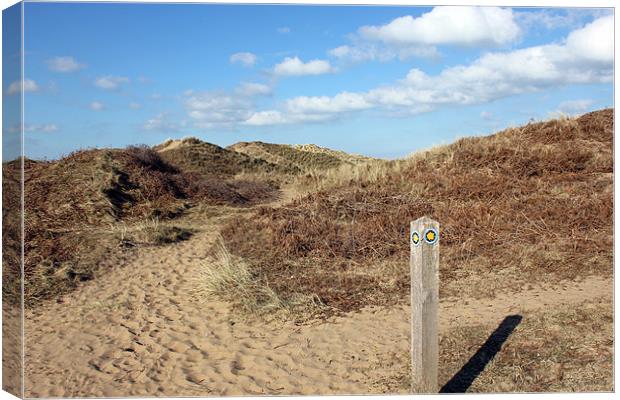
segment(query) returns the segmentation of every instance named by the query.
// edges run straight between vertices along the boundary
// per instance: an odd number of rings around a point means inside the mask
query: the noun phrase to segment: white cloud
[[[252,104],[247,98],[232,94],[219,92],[196,92],[192,91],[187,97],[185,101],[185,106],[189,117],[196,121],[221,126],[233,125],[245,120],[251,115]]]
[[[109,90],[115,90],[119,88],[123,84],[129,83],[129,79],[127,77],[113,76],[105,76],[97,78],[94,82],[94,85],[102,89]]]
[[[272,125],[283,124],[287,122],[285,117],[280,111],[272,110],[266,110],[268,111],[263,111],[252,113],[247,120],[243,121],[243,124],[248,125],[257,126]]]
[[[24,132],[28,133],[29,132],[33,133],[36,132],[50,133],[58,131],[58,125],[51,123],[45,124],[24,124]],[[12,133],[16,133],[20,132],[20,125],[16,125],[8,128],[8,132]]]
[[[47,124],[26,124],[24,127],[25,132],[40,132],[49,133],[58,131],[58,128],[56,124],[49,123]]]
[[[536,11],[526,11],[520,12],[518,11],[514,13],[515,19],[521,27],[528,29],[535,27],[543,27],[548,30],[554,29],[562,26],[566,26],[572,23],[573,21],[568,14],[561,14],[549,9],[541,9]]]
[[[39,87],[35,81],[30,79],[25,79],[23,83],[23,88],[24,92],[34,92],[39,91],[40,88]]]
[[[483,111],[480,113],[480,117],[485,120],[491,120],[494,118],[494,114],[491,112],[487,111]]]
[[[129,102],[129,108],[132,109],[139,109],[143,106],[139,103],[135,102],[131,102],[130,104]]]
[[[613,76],[613,47],[607,44],[613,37],[613,26],[605,16],[588,25],[569,34],[564,44],[551,44],[520,49],[508,52],[487,53],[468,65],[459,65],[445,69],[435,76],[430,76],[419,70],[413,68],[399,85],[372,90],[368,94],[371,101],[382,104],[407,106],[417,104],[471,104],[485,102],[515,94],[537,91],[550,87],[572,84],[612,82]],[[581,43],[586,40],[600,45],[593,45],[587,50]]]
[[[281,34],[287,34],[291,32],[291,31],[289,27],[279,27],[278,29],[277,27],[277,32]]]
[[[565,101],[560,103],[558,107],[558,111],[562,113],[572,114],[575,113],[582,113],[589,110],[593,103],[592,99],[579,99],[577,100],[571,100]]]
[[[379,26],[365,26],[359,29],[359,34],[363,37],[370,40],[376,40],[388,43],[438,45],[455,45],[468,46],[491,45],[504,45],[515,41],[520,36],[520,30],[514,19],[513,12],[509,9],[494,7],[446,6],[435,8],[417,18],[410,16],[405,16],[397,18],[385,25]]]
[[[275,66],[273,70],[274,74],[282,76],[318,75],[334,72],[334,70],[328,61],[316,59],[305,63],[297,57],[287,57],[280,63]]]
[[[345,45],[329,50],[328,54],[340,60],[353,62],[372,61],[388,61],[397,58],[401,60],[405,60],[413,57],[428,58],[439,58],[439,53],[434,46],[407,45],[393,46],[378,45],[374,43],[362,42],[351,46]]]
[[[339,58],[367,59],[366,58],[362,51],[347,45],[343,45],[336,48],[331,49],[328,53],[332,56]]]
[[[257,96],[264,96],[272,94],[272,88],[265,84],[254,82],[242,82],[232,91],[198,91],[191,89],[183,91],[184,105],[192,127],[198,129],[213,129],[232,128],[242,125],[266,125],[273,121],[280,123],[286,123],[292,118],[287,115],[287,121],[279,120],[279,116],[285,117],[278,111],[273,112],[267,111],[256,112],[255,103]]]
[[[170,132],[175,132],[179,130],[179,127],[176,123],[169,121],[167,112],[163,112],[158,114],[154,117],[144,122],[142,129],[147,131]]]
[[[405,60],[414,57],[435,59],[440,56],[436,46],[445,45],[468,46],[500,46],[514,42],[519,38],[521,31],[515,20],[513,13],[510,9],[491,7],[449,6],[445,7],[437,7],[419,17],[405,16],[397,18],[384,25],[376,26],[364,26],[358,29],[356,34],[350,35],[353,43],[330,49],[329,54],[339,60],[348,62],[379,61],[383,62],[395,59]]]
[[[285,111],[271,110],[255,112],[242,124],[258,126],[307,122],[321,122],[337,118],[343,113],[371,108],[373,105],[369,103],[362,94],[343,92],[333,97],[323,96],[317,96],[313,97],[303,96],[298,97],[285,101]]]
[[[614,15],[609,15],[595,20],[581,29],[576,30],[570,33],[566,41],[566,45],[569,51],[574,54],[578,54],[582,57],[593,61],[605,63],[613,63],[614,53]]]
[[[85,65],[77,62],[73,57],[65,56],[61,56],[59,57],[55,57],[47,60],[48,67],[51,71],[64,73],[73,72],[86,67]]]
[[[268,95],[272,93],[272,90],[270,86],[264,84],[247,82],[243,82],[237,87],[235,91],[239,94],[246,96],[264,95]]]
[[[240,52],[238,53],[232,54],[230,57],[230,62],[234,64],[238,63],[244,66],[249,67],[254,66],[257,61],[257,57],[255,54],[248,52]]]
[[[152,93],[149,97],[153,100],[161,100],[163,97],[163,95],[159,93]]]
[[[286,106],[288,112],[296,114],[322,114],[339,113],[366,109],[372,107],[363,94],[346,92],[342,92],[333,97],[323,96],[310,97],[304,96],[294,98],[287,101]]]
[[[288,124],[308,122],[321,122],[336,118],[334,115],[318,114],[290,114],[275,110],[268,110],[266,111],[260,111],[252,113],[249,118],[242,122],[243,125],[256,126],[263,126],[284,124]]]
[[[572,53],[568,46],[554,45],[545,45],[516,50],[511,52],[486,54],[469,65],[462,65],[446,68],[437,75],[430,76],[419,70],[413,68],[399,85],[374,89],[367,94],[372,102],[389,106],[412,106],[418,104],[436,105],[445,104],[473,104],[486,102],[511,95],[542,90],[549,87],[571,84],[611,82],[613,75],[613,63],[599,66],[593,64],[581,54]]]
[[[98,111],[105,109],[105,108],[104,104],[98,101],[94,101],[90,103],[89,107],[91,110]]]
[[[512,51],[487,53],[467,65],[459,65],[448,67],[436,74],[430,75],[416,68],[411,69],[405,78],[392,85],[378,87],[369,91],[357,93],[343,92],[334,96],[299,97],[288,100],[282,110],[258,111],[244,123],[254,125],[260,125],[330,119],[341,113],[367,109],[380,109],[399,115],[427,112],[446,105],[458,105],[479,104],[518,94],[544,90],[548,88],[576,84],[608,83],[613,81],[613,45],[609,44],[613,37],[613,26],[608,17],[603,17],[569,34],[564,42],[520,49]],[[586,43],[596,43],[587,49]],[[585,104],[571,104],[575,106]]]
[[[579,27],[584,19],[598,18],[613,14],[612,9],[598,8],[549,8],[545,9],[541,9],[522,11],[514,11],[515,20],[524,32],[533,29],[539,29],[543,28],[547,30],[552,30],[567,27],[574,28]]]
[[[40,90],[40,88],[37,83],[33,80],[29,79],[24,79],[23,84],[23,89],[24,93],[27,92],[36,92]],[[21,89],[22,89],[22,85],[21,81],[16,81],[11,83],[8,87],[7,92],[8,95],[12,95],[20,93]]]

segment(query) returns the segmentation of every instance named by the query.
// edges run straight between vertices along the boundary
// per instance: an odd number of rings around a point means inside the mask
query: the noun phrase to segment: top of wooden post
[[[434,220],[428,216],[423,216],[411,222],[413,223],[426,225],[436,223],[438,222]]]

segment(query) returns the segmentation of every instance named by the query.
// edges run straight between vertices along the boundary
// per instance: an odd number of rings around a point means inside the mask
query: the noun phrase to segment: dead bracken
[[[612,273],[613,158],[612,154],[613,110],[608,109],[578,117],[529,124],[519,128],[511,128],[491,136],[462,139],[451,145],[434,149],[388,165],[378,164],[372,168],[382,170],[334,186],[309,195],[282,207],[263,206],[251,220],[240,216],[222,230],[226,247],[245,262],[258,279],[264,281],[283,299],[301,293],[314,293],[327,305],[342,311],[352,311],[367,305],[387,305],[406,301],[409,289],[408,256],[408,222],[427,214],[441,222],[441,289],[446,296],[452,283],[470,276],[510,271],[522,279],[544,276],[548,279],[574,278],[594,273],[608,275]]]

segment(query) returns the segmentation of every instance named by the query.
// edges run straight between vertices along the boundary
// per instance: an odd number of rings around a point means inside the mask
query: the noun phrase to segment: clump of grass
[[[316,315],[324,306],[315,295],[302,295],[295,293],[291,294],[285,298],[277,294],[261,276],[251,270],[244,260],[232,255],[225,246],[221,237],[220,237],[213,249],[213,257],[203,262],[203,273],[201,281],[204,294],[218,297],[223,300],[231,302],[234,308],[244,315],[264,315],[293,317],[295,319],[309,319]]]
[[[246,199],[249,204],[255,204],[275,200],[278,195],[278,185],[274,182],[246,179],[237,179],[230,180],[228,183],[242,198]]]
[[[126,225],[122,225],[117,229],[120,241],[122,245],[134,245],[138,244],[155,245],[161,245],[173,243],[189,239],[193,234],[191,230],[177,226],[163,223],[157,218],[151,218],[135,225],[129,230]]]
[[[118,239],[114,232],[107,229],[95,229],[86,231],[64,232],[50,231],[45,239],[54,243],[54,247],[45,247],[25,253],[24,262],[28,269],[24,275],[24,302],[27,307],[34,306],[42,300],[56,297],[77,287],[83,282],[93,279],[96,275],[102,260],[111,254],[119,251]]]
[[[180,227],[174,226],[160,226],[156,228],[148,231],[148,238],[151,243],[158,245],[174,243],[181,241],[186,240],[192,235],[191,231]]]

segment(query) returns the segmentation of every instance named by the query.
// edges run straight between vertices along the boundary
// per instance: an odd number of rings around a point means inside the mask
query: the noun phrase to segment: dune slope
[[[428,151],[388,166],[373,179],[361,179],[309,195],[283,207],[261,209],[258,216],[251,219],[240,217],[223,229],[226,246],[249,265],[255,275],[284,299],[303,294],[315,294],[328,306],[340,311],[352,311],[367,305],[390,305],[406,297],[409,290],[407,261],[409,252],[408,234],[409,222],[427,214],[441,223],[441,290],[444,295],[469,292],[487,296],[499,289],[517,287],[526,282],[568,279],[595,274],[608,276],[612,273],[613,221],[613,110],[603,110],[572,119],[533,123],[485,137],[465,138],[453,144]],[[501,279],[478,285],[479,277],[499,275]]]

